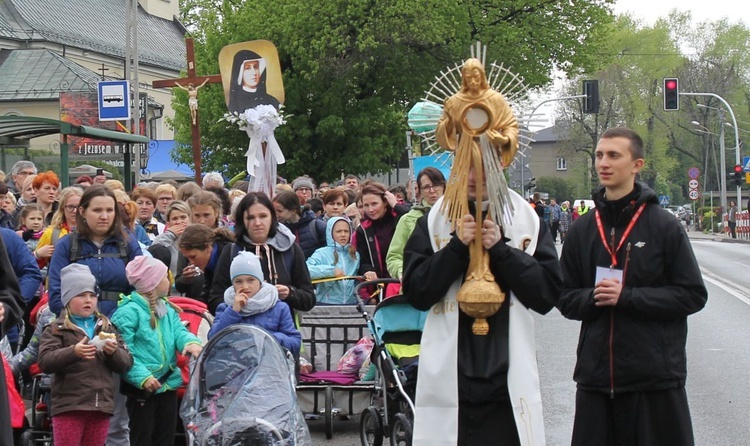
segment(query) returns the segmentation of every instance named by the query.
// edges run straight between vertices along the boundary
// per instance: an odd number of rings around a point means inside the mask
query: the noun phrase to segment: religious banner
[[[224,117],[226,121],[238,125],[239,129],[246,132],[250,140],[247,152],[247,171],[253,178],[250,184],[250,190],[264,192],[271,197],[275,188],[277,165],[285,162],[284,156],[274,137],[274,132],[277,127],[285,122],[279,111],[284,101],[284,91],[280,63],[277,50],[272,42],[264,40],[258,40],[225,46],[219,53],[219,63],[226,103],[229,111]]]
[[[219,54],[219,66],[227,105],[230,112],[239,114],[250,108],[263,104],[272,105],[278,109],[279,105],[283,103],[285,98],[280,64],[277,50],[272,42],[263,40],[252,41],[228,45],[222,48]]]

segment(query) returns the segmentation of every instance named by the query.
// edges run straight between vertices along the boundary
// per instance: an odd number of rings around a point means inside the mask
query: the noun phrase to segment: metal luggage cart
[[[319,305],[307,312],[299,312],[299,329],[302,335],[302,349],[301,356],[306,358],[313,366],[315,371],[335,372],[339,361],[346,351],[355,345],[360,339],[371,336],[367,323],[356,305]],[[299,382],[297,386],[297,395],[300,406],[305,414],[323,415],[325,419],[325,432],[328,439],[333,438],[333,419],[338,416],[357,416],[371,407],[373,395],[377,394],[376,387],[380,382],[377,376],[373,381],[356,381],[352,384],[345,385],[322,381],[316,382]],[[387,283],[397,283],[398,279],[380,279],[362,283],[357,287],[375,285],[382,295]],[[371,314],[374,310],[375,306],[364,306]]]

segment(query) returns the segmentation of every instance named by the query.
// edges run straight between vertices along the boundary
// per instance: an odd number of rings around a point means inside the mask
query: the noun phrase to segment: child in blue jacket
[[[312,280],[357,275],[360,264],[359,254],[351,243],[351,223],[345,217],[332,217],[327,221],[326,234],[327,246],[317,249],[306,262]],[[316,285],[316,298],[318,304],[356,304],[358,300],[354,292],[355,282],[352,278],[338,281],[323,282]]]
[[[301,344],[301,335],[295,326],[288,306],[279,300],[277,289],[273,284],[263,282],[264,276],[261,267],[259,258],[253,253],[246,251],[241,251],[232,261],[230,268],[230,277],[233,285],[226,289],[224,296],[224,302],[217,307],[216,316],[212,327],[208,335],[209,339],[224,328],[231,325],[243,323],[258,326],[270,332],[278,342],[296,356],[298,356]]]

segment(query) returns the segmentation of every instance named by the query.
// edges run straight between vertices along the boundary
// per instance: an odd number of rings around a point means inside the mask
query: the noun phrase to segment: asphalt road
[[[750,263],[750,244],[721,243],[710,238],[692,239],[695,253],[701,267],[709,293],[709,300],[705,309],[689,318],[688,351],[688,377],[687,388],[697,445],[750,445],[750,425],[747,418],[750,413],[750,348],[746,347],[750,339],[750,275],[747,267]],[[574,413],[575,386],[572,379],[579,324],[565,319],[554,309],[550,314],[536,317],[536,332],[547,441],[548,445],[569,445]],[[359,421],[356,417],[350,420],[335,420],[333,440],[326,440],[323,420],[309,422],[315,445],[350,446],[359,445]]]

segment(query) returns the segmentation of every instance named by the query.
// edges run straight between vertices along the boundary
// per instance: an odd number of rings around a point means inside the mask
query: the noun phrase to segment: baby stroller
[[[258,327],[246,325],[234,325],[221,331],[207,343],[197,361],[181,405],[181,417],[184,423],[189,445],[225,446],[236,445],[290,446],[311,445],[311,438],[295,396],[294,360],[270,334]]]
[[[371,318],[363,306],[359,307],[368,324],[374,340],[374,346],[371,358],[377,369],[380,382],[377,386],[370,406],[360,416],[360,438],[363,446],[381,446],[384,436],[389,437],[391,445],[411,445],[415,407],[413,402],[415,396],[419,349],[422,333],[428,312],[418,310],[411,306],[403,295],[398,295],[380,302]]]
[[[31,397],[31,403],[27,418],[29,423],[28,428],[22,434],[18,444],[22,446],[43,445],[53,445],[52,430],[52,423],[49,404],[51,399],[51,383],[52,375],[43,374],[36,363],[30,367],[29,372],[32,376]]]
[[[207,335],[213,323],[213,317],[207,308],[206,304],[202,302],[188,297],[176,296],[169,297],[170,302],[176,305],[182,310],[179,314],[181,321],[190,332],[198,337],[204,346],[207,341]],[[190,357],[177,353],[177,365],[180,369],[183,380],[183,384],[177,389],[178,400],[181,401],[190,378]],[[184,426],[179,418],[176,429],[175,445],[186,445]]]
[[[17,441],[18,445],[24,446],[41,445],[53,445],[51,411],[50,403],[51,399],[51,387],[52,375],[44,374],[36,363],[36,355],[38,351],[35,347],[33,355],[33,364],[28,366],[28,373],[31,378],[31,391],[29,408],[26,410],[25,417],[24,429]],[[30,312],[30,328],[37,328],[37,324],[43,324],[46,318],[40,314],[47,309],[48,301],[46,293]],[[6,380],[13,375],[6,372]],[[23,389],[23,378],[20,385]],[[39,336],[35,331],[34,337]]]

